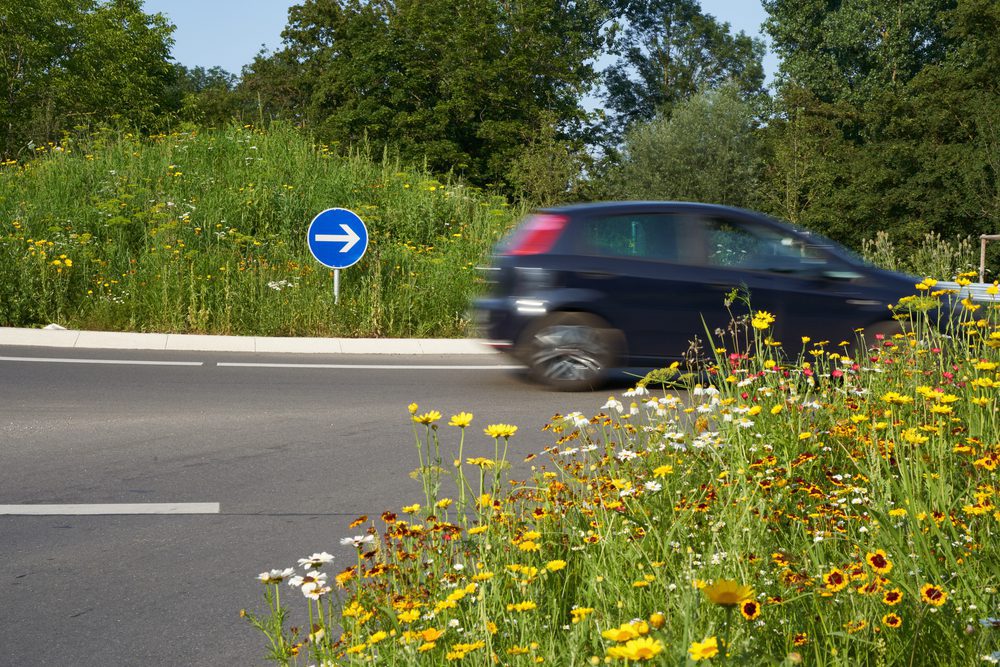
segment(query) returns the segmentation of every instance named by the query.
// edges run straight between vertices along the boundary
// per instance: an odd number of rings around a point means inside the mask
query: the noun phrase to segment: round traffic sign
[[[307,240],[310,251],[316,260],[325,266],[336,269],[346,268],[358,262],[365,253],[368,243],[368,233],[364,222],[352,211],[339,208],[331,208],[320,212],[310,223],[307,233]]]

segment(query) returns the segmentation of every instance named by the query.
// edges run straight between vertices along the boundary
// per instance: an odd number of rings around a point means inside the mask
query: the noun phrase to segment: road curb
[[[396,338],[374,339],[330,338],[254,337],[178,334],[77,331],[61,329],[36,329],[0,327],[0,346],[31,346],[78,349],[98,349],[276,353],[387,355],[488,355],[496,353],[482,341],[471,339],[400,339]]]

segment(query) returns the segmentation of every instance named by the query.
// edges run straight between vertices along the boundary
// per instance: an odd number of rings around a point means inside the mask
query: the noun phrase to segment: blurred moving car
[[[489,274],[490,293],[473,304],[481,334],[491,345],[514,355],[529,367],[532,378],[558,390],[583,390],[598,387],[612,368],[623,366],[656,366],[681,358],[694,338],[728,325],[732,316],[723,301],[734,288],[746,290],[753,310],[766,310],[776,317],[772,333],[774,340],[799,343],[801,335],[838,341],[855,339],[856,327],[889,334],[901,330],[887,307],[914,290],[915,277],[876,268],[830,240],[755,212],[723,206],[680,202],[617,202],[548,208],[531,214],[496,248]]]

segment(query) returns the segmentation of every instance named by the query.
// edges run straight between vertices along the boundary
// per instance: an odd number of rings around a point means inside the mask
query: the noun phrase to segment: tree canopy
[[[764,73],[762,63],[764,43],[743,33],[732,34],[728,23],[720,22],[710,15],[703,13],[697,0],[615,0],[612,4],[619,19],[610,51],[616,58],[604,75],[606,87],[605,100],[614,114],[619,128],[625,128],[637,121],[653,119],[658,113],[668,117],[674,106],[703,90],[731,82],[745,95],[763,93]]]
[[[366,139],[393,144],[406,158],[425,159],[433,170],[458,172],[479,185],[503,182],[511,161],[521,155],[524,145],[544,135],[553,117],[562,136],[580,135],[589,119],[580,101],[598,76],[592,63],[602,47],[601,26],[606,9],[598,0],[529,0],[513,3],[491,0],[308,0],[291,8],[281,51],[259,59],[248,69],[247,86],[278,93],[264,96],[284,114],[293,115],[327,139],[354,142]]]
[[[161,14],[144,14],[140,0],[0,0],[0,155],[23,154],[29,142],[50,140],[69,127],[120,118],[136,127],[156,127],[169,110],[165,105],[167,89],[175,73],[169,61],[172,28]]]
[[[1000,6],[989,0],[922,0],[915,2],[857,0],[830,7],[824,2],[793,2],[769,0],[764,3],[771,15],[767,27],[782,58],[776,116],[768,127],[773,153],[770,193],[774,212],[855,245],[878,229],[891,229],[898,238],[913,240],[929,231],[949,236],[995,231],[997,225],[998,137],[1000,61],[996,36],[1000,31]]]

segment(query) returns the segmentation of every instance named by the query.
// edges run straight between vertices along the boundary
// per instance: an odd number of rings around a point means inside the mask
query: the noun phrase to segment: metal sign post
[[[361,259],[367,249],[368,241],[368,233],[364,222],[354,213],[346,209],[332,208],[321,212],[310,223],[307,233],[307,242],[311,253],[318,262],[334,270],[333,280],[334,304],[339,306],[340,270],[353,265]]]

